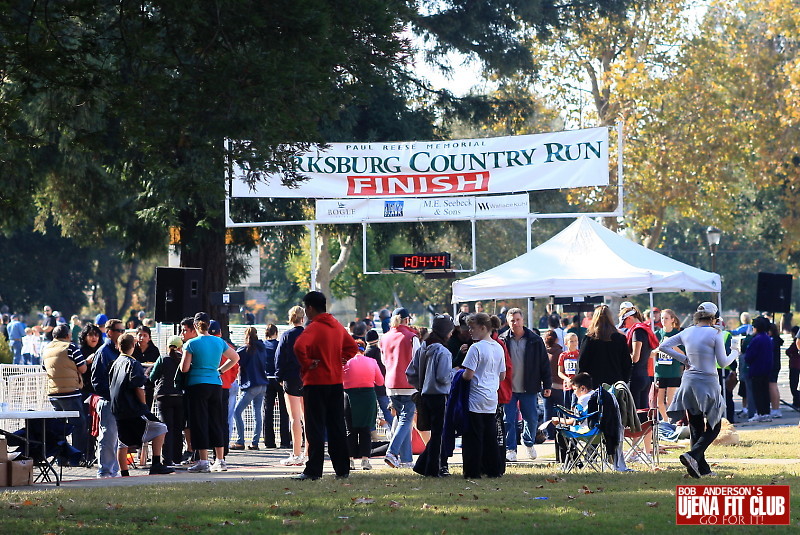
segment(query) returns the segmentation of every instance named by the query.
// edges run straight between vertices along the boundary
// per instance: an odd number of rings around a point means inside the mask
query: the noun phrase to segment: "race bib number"
[[[565,374],[571,376],[577,374],[577,370],[578,366],[577,360],[573,359],[565,359],[563,363],[564,365]]]
[[[658,354],[657,363],[659,364],[666,365],[670,365],[673,363],[673,359],[667,354],[663,352],[659,351]]]

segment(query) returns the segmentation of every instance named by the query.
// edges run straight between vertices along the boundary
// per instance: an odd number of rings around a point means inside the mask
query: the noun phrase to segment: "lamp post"
[[[716,258],[717,248],[720,242],[722,231],[718,228],[714,226],[709,226],[706,230],[706,235],[710,253],[711,263],[711,271],[716,274]],[[717,294],[713,294],[713,298],[717,298]]]

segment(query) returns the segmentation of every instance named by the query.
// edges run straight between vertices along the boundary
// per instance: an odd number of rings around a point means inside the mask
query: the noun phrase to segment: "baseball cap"
[[[634,308],[634,304],[629,301],[625,301],[620,304],[619,310],[622,311],[626,309]]]
[[[108,318],[105,314],[101,313],[95,317],[95,322],[94,320],[95,325],[102,327],[103,325],[104,327],[108,320]]]
[[[627,318],[636,314],[636,310],[637,309],[633,308],[624,313],[620,316],[620,320],[622,320],[627,319]]]
[[[653,307],[652,310],[652,312],[661,312],[660,308],[656,307]]]
[[[365,339],[368,343],[376,341],[380,338],[376,330],[372,329],[366,332]]]
[[[180,336],[175,335],[169,338],[167,344],[168,347],[175,347],[179,349],[182,348],[183,342]]]
[[[698,306],[697,311],[700,312],[704,312],[715,316],[718,312],[718,307],[714,303],[710,302],[703,302]]]
[[[212,335],[216,335],[221,333],[221,326],[219,322],[215,320],[211,320],[209,324],[209,328],[208,332]]]
[[[407,309],[403,307],[398,307],[400,308],[397,308],[393,311],[392,316],[399,316],[404,319],[410,317],[410,315]]]

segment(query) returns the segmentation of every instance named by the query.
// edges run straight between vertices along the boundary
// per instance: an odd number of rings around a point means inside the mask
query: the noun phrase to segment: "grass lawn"
[[[209,483],[36,491],[7,492],[0,495],[0,533],[15,534],[126,533],[349,533],[400,534],[411,533],[452,534],[465,533],[502,534],[525,533],[671,533],[675,532],[710,533],[722,528],[675,527],[675,485],[699,482],[685,478],[683,467],[669,465],[661,472],[559,474],[555,468],[513,466],[502,479],[468,481],[458,476],[436,480],[424,479],[407,470],[354,473],[348,481],[335,481],[330,475],[317,482],[297,482],[286,479],[243,480],[236,483]],[[796,531],[800,521],[800,462],[783,465],[720,465],[715,468],[720,477],[701,481],[705,484],[787,484],[792,486],[792,527],[765,528],[781,532]],[[762,533],[765,527],[730,527],[738,533]]]
[[[740,439],[739,445],[731,446],[713,446],[708,449],[706,455],[711,458],[750,459],[792,459],[796,460],[800,458],[798,447],[800,443],[800,428],[793,426],[782,426],[784,427],[764,428],[750,430],[738,426],[736,430]]]

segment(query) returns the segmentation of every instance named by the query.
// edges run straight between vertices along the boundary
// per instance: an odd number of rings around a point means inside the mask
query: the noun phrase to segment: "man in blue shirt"
[[[95,354],[92,364],[91,381],[97,395],[102,398],[97,405],[97,411],[99,415],[98,458],[98,470],[97,474],[98,478],[119,477],[120,469],[117,457],[118,441],[118,433],[116,420],[111,410],[111,397],[109,383],[109,371],[113,362],[120,355],[117,345],[118,338],[125,332],[122,321],[118,319],[111,319],[106,324],[108,337]]]
[[[25,331],[26,325],[22,322],[21,322],[18,314],[13,314],[11,317],[11,321],[8,326],[8,332],[9,342],[13,355],[13,364],[22,364],[22,338],[26,335]]]

